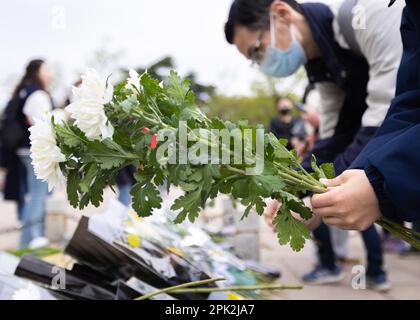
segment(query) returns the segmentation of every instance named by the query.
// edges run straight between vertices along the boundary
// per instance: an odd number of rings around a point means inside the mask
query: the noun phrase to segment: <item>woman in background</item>
[[[44,236],[45,204],[48,193],[48,188],[47,183],[37,179],[31,162],[30,153],[30,148],[29,131],[25,130],[25,135],[20,144],[16,150],[16,155],[18,156],[26,171],[27,189],[28,194],[24,202],[22,213],[22,223],[23,223],[20,243],[21,247],[38,247],[47,245],[48,241]],[[51,76],[45,61],[37,59],[30,62],[27,67],[24,75],[14,91],[12,99],[19,101],[18,118],[22,125],[27,129],[33,124],[35,119],[44,117],[46,113],[52,111],[53,107],[53,103],[48,88],[51,81]]]

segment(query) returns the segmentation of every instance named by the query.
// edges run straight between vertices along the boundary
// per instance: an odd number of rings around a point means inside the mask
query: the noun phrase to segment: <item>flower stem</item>
[[[420,237],[419,237],[417,232],[411,229],[409,229],[398,224],[384,217],[381,217],[376,223],[386,230],[387,230],[396,236],[408,243],[413,247],[419,250],[420,250]]]
[[[310,191],[317,193],[322,193],[326,191],[325,187],[322,187],[317,184],[313,183],[315,182],[310,182],[310,183],[295,177],[289,173],[286,173],[282,171],[278,171],[277,173],[280,177],[284,178],[286,183],[289,181]]]
[[[286,173],[289,174],[297,179],[305,181],[305,183],[322,188],[323,186],[320,182],[311,176],[307,177],[306,175],[303,176],[294,170],[287,167],[281,164],[276,162],[275,165],[280,169]]]
[[[135,299],[136,300],[145,300],[157,295],[164,293],[170,292],[174,290],[179,289],[187,288],[192,286],[196,286],[206,284],[213,283],[226,280],[225,278],[219,277],[220,278],[209,279],[191,282],[162,289],[156,291],[149,294],[144,295]]]
[[[204,293],[219,292],[234,291],[238,292],[243,291],[266,290],[299,290],[304,287],[299,285],[294,286],[286,285],[277,285],[258,285],[240,286],[236,286],[220,288],[219,287],[215,288],[195,288],[177,289],[169,291],[172,293]]]

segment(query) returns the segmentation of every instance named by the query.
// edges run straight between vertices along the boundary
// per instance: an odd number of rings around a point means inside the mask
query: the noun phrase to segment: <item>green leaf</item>
[[[311,167],[314,172],[316,180],[317,179],[325,178],[330,179],[335,178],[335,172],[334,165],[331,163],[325,163],[318,166],[317,161],[315,155],[312,155],[311,162]]]
[[[250,212],[253,207],[253,204],[251,204],[247,206],[242,217],[241,216],[241,220],[243,220],[248,217]]]
[[[162,171],[158,170],[157,170],[155,174],[154,180],[154,184],[158,186],[160,186],[164,184],[164,181],[165,177]]]
[[[198,189],[199,187],[199,185],[195,183],[190,183],[181,181],[179,184],[179,186],[184,190],[182,191],[189,192],[194,191]]]
[[[324,175],[320,168],[318,167],[316,155],[312,154],[311,159],[311,167],[315,175],[316,180],[317,179],[324,178]]]
[[[100,168],[104,170],[108,170],[119,167],[123,166],[130,158],[128,156],[121,147],[117,147],[116,148],[117,144],[107,139],[102,142],[98,141],[93,141],[89,143],[89,149],[88,153],[96,160]]]
[[[269,144],[275,149],[280,148],[278,147],[282,146],[281,142],[273,135],[275,134],[270,133],[266,135],[266,140],[268,144]]]
[[[336,176],[334,166],[332,163],[323,163],[325,164],[321,164],[320,169],[322,173],[322,177],[319,178],[321,178],[334,179]]]
[[[203,180],[203,174],[202,170],[197,169],[199,170],[194,170],[192,174],[188,177],[188,180],[191,181],[199,182]]]
[[[136,170],[136,172],[134,174],[135,180],[140,183],[144,183],[151,180],[153,176],[153,174],[151,171],[150,173],[151,169],[152,168],[146,167],[142,169],[144,170]]]
[[[143,88],[145,95],[149,97],[154,97],[163,93],[163,89],[159,86],[159,81],[151,77],[152,76],[148,73],[144,73],[141,77],[140,82]]]
[[[285,188],[285,184],[283,180],[278,176],[275,175],[271,176],[253,176],[252,179],[255,184],[259,187],[256,191],[267,194],[267,196],[271,196],[272,193],[280,192],[281,191]]]
[[[294,212],[299,214],[303,219],[308,220],[312,217],[312,211],[307,207],[305,205],[303,202],[304,201],[299,200],[299,201],[292,200],[288,202],[287,201],[287,206]]]
[[[124,147],[125,148],[132,148],[130,135],[126,132],[122,130],[116,130],[114,133],[113,138],[116,143]]]
[[[98,173],[98,169],[95,164],[91,164],[87,166],[87,171],[85,174],[85,175],[80,183],[80,189],[82,193],[88,192],[90,188],[93,181],[97,175]]]
[[[291,160],[294,161],[298,161],[299,159],[297,152],[298,151],[294,149],[290,151],[291,156]]]
[[[279,144],[279,147],[275,149],[274,154],[275,158],[280,160],[284,159],[295,160],[294,156],[286,147],[281,144]]]
[[[167,85],[166,84],[167,93],[171,100],[176,104],[181,106],[185,105],[186,100],[190,104],[192,104],[196,101],[190,89],[190,82],[187,80],[182,80],[176,72],[172,70],[168,78],[169,81]]]
[[[79,193],[78,195],[80,177],[79,175],[79,171],[76,169],[72,170],[70,170],[68,175],[67,178],[67,193],[69,202],[72,207],[77,208],[79,204]]]
[[[177,217],[174,222],[176,223],[180,223],[185,220],[187,216],[192,223],[198,216],[201,209],[201,189],[193,192],[187,193],[179,198],[175,200],[175,201],[171,208],[173,211],[182,209]]]
[[[287,147],[288,143],[288,140],[286,139],[279,139],[279,143],[285,147]]]
[[[91,187],[89,193],[90,197],[90,201],[95,207],[99,207],[99,206],[103,201],[103,192],[106,185],[105,179],[102,177],[97,177]]]
[[[294,201],[298,202],[301,201],[300,198],[299,198],[293,194],[284,190],[282,190],[278,192],[280,194],[281,202],[286,202],[286,203],[290,201]]]
[[[85,138],[83,134],[80,130],[65,123],[66,124],[62,124],[56,125],[54,127],[56,133],[62,140],[63,144],[71,148],[75,148],[80,146],[84,144],[83,140],[85,140]]]
[[[311,235],[309,230],[305,224],[295,219],[291,214],[289,209],[284,205],[282,205],[279,210],[273,222],[276,228],[278,240],[281,245],[285,245],[289,243],[292,249],[297,252],[301,250],[304,246],[307,239],[311,239]]]
[[[80,200],[79,205],[79,209],[82,210],[88,206],[90,201],[90,197],[88,193],[84,194]]]
[[[147,182],[143,183],[139,182],[133,186],[130,193],[132,197],[132,204],[133,208],[139,216],[146,217],[151,215],[154,209],[161,208],[161,204],[162,200],[159,192],[155,186],[151,182]]]
[[[250,194],[249,197],[243,199],[241,202],[244,205],[248,205],[247,209],[251,206],[251,207],[255,206],[256,212],[260,215],[262,215],[266,206],[265,202],[264,201],[261,197],[256,194]],[[249,211],[250,210],[246,210],[244,214],[244,215],[246,218],[249,213]]]

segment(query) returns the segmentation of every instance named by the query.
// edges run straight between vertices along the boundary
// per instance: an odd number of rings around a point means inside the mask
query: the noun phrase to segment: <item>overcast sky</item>
[[[195,70],[202,82],[216,85],[220,91],[226,94],[249,94],[250,84],[259,77],[259,72],[249,67],[250,63],[240,56],[234,47],[227,44],[224,37],[223,28],[231,1],[227,0],[96,0],[15,0],[2,2],[0,13],[0,41],[2,49],[0,53],[0,81],[2,85],[0,95],[3,99],[8,88],[22,72],[26,62],[33,57],[45,57],[65,81],[72,81],[78,72],[84,69],[92,60],[97,49],[105,47],[112,52],[123,52],[118,61],[121,66],[133,66],[146,65],[166,55],[174,56],[180,74]]]

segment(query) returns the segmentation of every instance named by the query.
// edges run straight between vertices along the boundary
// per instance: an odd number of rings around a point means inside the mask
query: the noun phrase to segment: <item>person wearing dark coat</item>
[[[4,169],[6,173],[6,175],[3,193],[3,199],[6,200],[15,201],[17,206],[17,212],[18,220],[22,223],[25,195],[27,190],[26,171],[24,166],[19,159],[19,157],[12,151],[6,148],[2,147],[0,150],[0,167]]]
[[[275,105],[278,115],[270,120],[269,131],[275,135],[277,139],[287,139],[288,143],[287,147],[289,150],[294,149],[298,149],[300,146],[300,142],[304,139],[306,134],[303,120],[299,118],[293,116],[293,110],[295,106],[291,98],[286,96],[282,97],[283,96],[276,98]]]
[[[413,222],[420,220],[420,74],[420,0],[406,0],[406,7],[404,8],[400,30],[403,44],[403,55],[397,77],[396,96],[382,125],[375,136],[364,149],[351,166],[351,170],[346,171],[338,177],[332,180],[326,180],[325,184],[332,189],[324,195],[317,195],[312,198],[314,213],[322,217],[326,223],[348,229],[364,230],[382,216],[392,219],[400,219],[404,221]],[[396,1],[391,1],[391,5]]]
[[[29,62],[22,78],[14,90],[11,100],[6,108],[1,127],[2,161],[7,171],[5,198],[17,200],[22,229],[20,243],[22,248],[28,247],[33,248],[48,245],[48,240],[45,236],[45,225],[46,199],[48,195],[48,187],[47,183],[38,179],[34,170],[30,154],[30,136],[29,129],[36,119],[40,119],[53,110],[53,102],[48,90],[51,79],[51,75],[45,62],[39,58]],[[27,188],[27,197],[24,196]]]

